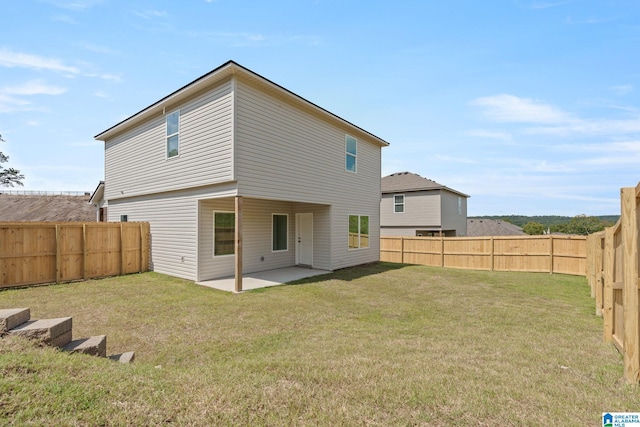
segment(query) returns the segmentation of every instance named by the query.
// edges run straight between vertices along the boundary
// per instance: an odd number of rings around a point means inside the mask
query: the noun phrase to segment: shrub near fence
[[[24,222],[20,223],[0,223],[0,288],[86,279],[146,271],[149,269],[149,241],[150,231],[148,223],[33,223]]]
[[[606,228],[604,232],[594,233],[588,237],[588,280],[592,288],[592,294],[596,299],[596,313],[603,316],[605,341],[612,342],[623,355],[625,381],[635,384],[640,383],[640,298],[639,291],[640,283],[639,260],[640,184],[635,187],[621,189],[621,215],[619,220],[614,226]]]
[[[546,236],[505,236],[481,237],[381,237],[381,261],[479,270],[504,271],[541,272],[586,275],[586,236],[566,236],[548,235]]]

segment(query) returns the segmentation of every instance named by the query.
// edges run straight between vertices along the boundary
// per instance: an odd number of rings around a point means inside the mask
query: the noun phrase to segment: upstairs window
[[[404,213],[405,209],[405,196],[403,195],[394,195],[394,213]]]
[[[166,116],[166,136],[167,158],[178,156],[179,152],[179,126],[180,112],[176,111]]]
[[[346,160],[346,170],[352,172],[356,172],[357,145],[357,140],[349,135],[345,136]]]
[[[349,226],[348,249],[369,248],[369,216],[349,215]]]

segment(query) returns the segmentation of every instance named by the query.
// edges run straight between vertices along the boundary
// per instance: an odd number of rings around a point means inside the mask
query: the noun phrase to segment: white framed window
[[[167,158],[175,157],[179,155],[179,133],[180,112],[179,110],[166,115],[166,154]]]
[[[357,139],[348,135],[345,135],[346,164],[345,165],[346,171],[352,172],[356,173],[357,151]]]
[[[458,215],[462,215],[463,213],[463,202],[462,197],[458,197],[458,205],[457,203],[458,211]]]
[[[369,216],[355,215],[349,215],[349,222],[348,245],[348,249],[354,249],[369,248]]]
[[[404,213],[405,211],[405,197],[402,193],[402,195],[394,195],[394,213]]]
[[[288,250],[288,214],[277,214],[273,213],[272,216],[272,252],[283,252]]]
[[[235,255],[235,212],[228,212],[216,211],[214,214],[214,234],[213,232],[214,249],[213,253],[214,257],[220,256]]]

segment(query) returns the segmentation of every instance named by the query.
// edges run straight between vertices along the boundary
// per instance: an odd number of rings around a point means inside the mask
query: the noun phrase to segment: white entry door
[[[296,213],[296,264],[311,266],[313,265],[313,213]]]

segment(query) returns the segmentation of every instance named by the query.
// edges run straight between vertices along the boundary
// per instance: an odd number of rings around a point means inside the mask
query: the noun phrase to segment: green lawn
[[[527,425],[600,426],[602,411],[640,411],[640,389],[624,384],[622,360],[612,345],[602,342],[603,321],[594,315],[594,307],[585,278],[560,275],[469,271],[380,263],[308,279],[295,284],[233,295],[154,273],[0,292],[0,308],[30,307],[34,318],[73,316],[74,337],[108,334],[108,353],[136,350],[136,360],[131,366],[82,355],[70,355],[15,339],[0,339],[0,425],[240,425],[363,426]]]

